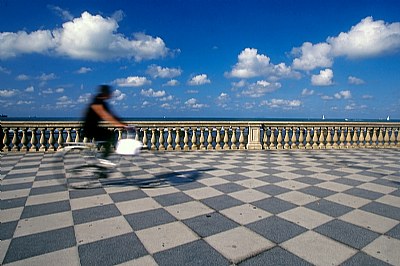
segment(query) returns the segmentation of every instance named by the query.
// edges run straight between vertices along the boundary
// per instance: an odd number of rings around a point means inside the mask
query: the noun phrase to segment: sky
[[[324,1],[270,0],[115,0],[81,1],[73,0],[43,1],[0,0],[0,113],[13,117],[81,117],[101,84],[109,84],[115,89],[109,106],[122,117],[164,118],[311,118],[339,119],[343,118],[362,119],[400,118],[400,3],[396,0],[328,0]]]

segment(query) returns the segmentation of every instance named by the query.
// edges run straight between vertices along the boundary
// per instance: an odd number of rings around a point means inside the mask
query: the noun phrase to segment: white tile
[[[282,247],[290,252],[311,263],[317,265],[338,265],[342,263],[351,257],[358,251],[333,240],[317,233],[312,231],[308,231],[281,244]]]
[[[362,249],[364,252],[374,257],[393,265],[400,265],[400,240],[386,236],[380,236],[371,243]]]
[[[364,175],[356,174],[349,174],[351,175],[346,175],[346,178],[352,179],[357,181],[366,182],[370,182],[376,179],[376,178]]]
[[[265,173],[257,171],[246,171],[248,172],[243,172],[239,174],[250,178],[256,178],[261,177],[266,175]]]
[[[390,195],[386,195],[376,200],[376,202],[384,203],[385,204],[400,208],[400,197]]]
[[[197,201],[192,201],[167,207],[164,208],[175,217],[180,220],[182,220],[187,219],[206,214],[214,212],[214,210],[201,203]]]
[[[231,193],[227,194],[230,196],[246,203],[249,203],[271,197],[269,195],[253,189],[244,189],[246,190],[241,190]]]
[[[197,200],[213,197],[221,195],[223,195],[223,193],[211,187],[203,187],[201,188],[200,188],[189,190],[184,191],[184,193]]]
[[[148,196],[153,197],[163,195],[170,194],[178,192],[180,192],[181,191],[174,187],[161,187],[159,188],[150,188],[142,189],[143,193],[144,191]]]
[[[114,203],[108,194],[99,194],[101,195],[96,195],[88,197],[79,198],[73,199],[70,200],[71,208],[73,210],[88,208],[92,207],[101,206],[109,204],[110,204]]]
[[[73,247],[64,249],[49,253],[17,261],[6,265],[11,266],[23,266],[27,265],[32,266],[55,265],[55,264],[59,265],[68,266],[80,266],[80,261],[77,247]]]
[[[250,257],[263,251],[273,247],[274,245],[273,243],[250,230],[244,227],[239,227],[214,235],[205,238],[205,240],[208,243],[226,258],[232,262],[235,263]]]
[[[30,196],[28,197],[26,202],[26,206],[36,205],[41,204],[54,202],[63,201],[69,200],[69,195],[68,191],[63,191],[61,192],[51,193],[36,195]]]
[[[334,202],[351,207],[355,208],[359,208],[371,202],[371,201],[366,199],[342,193],[337,193],[324,198],[327,200]]]
[[[399,223],[398,221],[385,217],[368,212],[361,210],[356,209],[340,217],[339,219],[348,222],[365,228],[382,234],[387,232]]]
[[[371,183],[365,183],[358,186],[356,187],[372,191],[381,193],[388,194],[396,190],[397,190],[397,188],[385,186],[383,185]]]
[[[339,178],[336,176],[332,175],[328,173],[317,173],[319,174],[314,174],[309,177],[314,178],[315,178],[326,181],[330,181]]]
[[[11,179],[9,178],[2,180],[1,184],[2,186],[5,185],[20,184],[25,183],[32,182],[34,181],[36,177],[34,176],[30,177],[22,178],[13,178]]]
[[[248,188],[255,188],[263,186],[268,185],[268,183],[257,179],[244,179],[246,180],[242,180],[235,182],[235,183]]]
[[[133,230],[125,219],[124,217],[120,216],[116,217],[94,221],[83,224],[75,225],[75,232],[77,244],[80,245],[100,240],[117,236],[133,232]]]
[[[333,218],[329,216],[309,209],[304,207],[298,207],[293,209],[292,209],[277,215],[278,216],[308,229],[312,229],[321,225],[329,221],[333,220]]]
[[[27,197],[30,193],[30,189],[20,189],[22,190],[18,190],[2,191],[0,194],[0,200],[14,199],[16,198]]]
[[[309,203],[313,202],[319,199],[317,197],[307,194],[297,191],[289,191],[291,192],[284,193],[277,196],[276,197],[283,200],[293,203],[297,205],[305,205]]]
[[[187,226],[180,222],[171,222],[173,223],[164,224],[157,226],[141,230],[135,232],[147,250],[152,254],[161,251],[176,247],[199,239],[199,236],[189,229]]]
[[[148,255],[146,256],[144,256],[137,259],[125,262],[126,263],[117,264],[117,266],[158,266],[158,265],[152,256]]]
[[[162,207],[158,202],[153,199],[149,197],[147,198],[143,198],[134,200],[115,203],[116,207],[120,210],[121,214],[125,215],[130,214],[136,213],[157,209]]]
[[[281,186],[282,187],[293,190],[298,190],[309,186],[309,185],[304,183],[293,180],[286,180],[288,181],[284,181],[275,183],[275,185]]]
[[[19,208],[2,209],[0,213],[0,223],[3,223],[13,221],[18,221],[21,216],[24,207],[17,207]]]
[[[222,178],[217,177],[213,177],[211,178],[207,178],[198,180],[198,182],[203,184],[207,186],[213,186],[227,183],[230,182]]]
[[[242,205],[233,207],[220,211],[222,214],[242,225],[248,224],[268,217],[272,215],[272,214],[256,207],[250,204],[244,204]]]
[[[18,237],[38,233],[58,229],[67,227],[73,225],[72,213],[68,211],[64,212],[52,214],[23,219],[18,222],[16,229],[14,233],[14,237]]]
[[[316,185],[318,187],[324,188],[330,190],[337,192],[342,192],[351,188],[353,187],[351,186],[334,182],[327,181]]]
[[[0,261],[1,263],[4,259],[10,244],[11,240],[12,239],[8,239],[6,240],[1,240],[0,243]]]

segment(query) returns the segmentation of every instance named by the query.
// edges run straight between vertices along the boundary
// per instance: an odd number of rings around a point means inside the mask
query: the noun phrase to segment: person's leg
[[[104,159],[108,157],[111,152],[112,148],[113,143],[114,145],[115,139],[115,134],[114,132],[104,128],[99,128],[98,131],[96,140],[105,141],[104,145],[103,143],[104,151],[102,155],[102,156]]]

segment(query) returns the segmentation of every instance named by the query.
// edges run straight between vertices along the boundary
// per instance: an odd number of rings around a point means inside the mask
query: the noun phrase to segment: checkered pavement
[[[5,265],[256,265],[400,265],[400,149],[354,149],[349,150],[258,151],[156,152],[144,151],[140,156],[122,160],[119,169],[112,171],[107,179],[99,179],[99,187],[88,189],[72,189],[66,185],[65,169],[69,163],[55,161],[55,153],[8,153],[1,156],[1,199],[0,262]]]

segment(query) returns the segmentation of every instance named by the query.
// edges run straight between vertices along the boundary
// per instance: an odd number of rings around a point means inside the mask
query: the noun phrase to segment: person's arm
[[[124,124],[116,118],[105,109],[103,105],[99,104],[93,104],[91,107],[99,116],[101,119],[110,123],[117,127],[125,127],[126,125]]]

